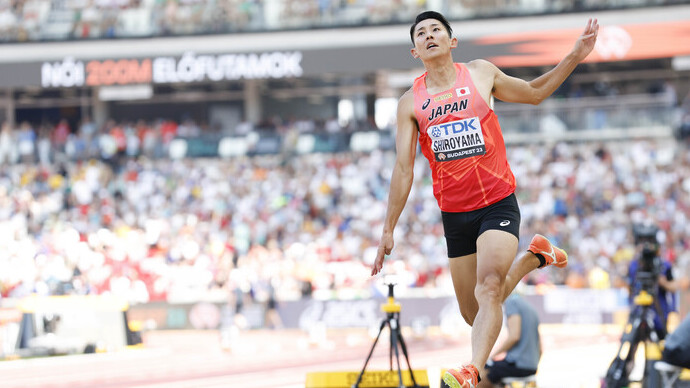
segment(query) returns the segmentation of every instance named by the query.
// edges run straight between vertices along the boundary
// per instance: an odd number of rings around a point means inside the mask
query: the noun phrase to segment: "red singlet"
[[[426,73],[414,80],[413,89],[415,104],[415,113],[420,131],[419,138],[422,152],[429,161],[432,172],[434,194],[442,211],[449,212],[465,212],[485,207],[507,197],[514,192],[516,185],[514,176],[507,160],[505,145],[500,126],[496,115],[479,93],[471,79],[470,73],[464,64],[456,63],[456,82],[452,89],[433,95],[428,95],[426,87]]]

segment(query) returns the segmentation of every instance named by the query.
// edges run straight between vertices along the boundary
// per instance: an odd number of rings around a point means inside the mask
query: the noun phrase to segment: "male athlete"
[[[385,256],[390,254],[394,246],[393,231],[407,200],[413,180],[413,167],[418,139],[423,154],[429,161],[432,172],[434,193],[441,211],[448,251],[450,271],[462,316],[472,327],[472,360],[468,365],[444,373],[444,381],[453,388],[475,388],[480,379],[478,369],[485,365],[502,325],[502,303],[522,277],[536,268],[551,265],[562,267],[567,265],[567,255],[541,235],[534,236],[527,252],[516,260],[519,234],[520,213],[514,191],[517,184],[508,163],[502,133],[496,116],[491,107],[492,95],[506,102],[538,104],[554,92],[576,67],[593,50],[598,30],[598,21],[590,19],[571,52],[552,70],[529,82],[506,75],[493,64],[485,60],[476,60],[466,63],[454,63],[451,52],[459,43],[446,19],[438,12],[428,11],[418,15],[410,30],[413,46],[411,54],[422,61],[426,71],[400,99],[397,112],[396,161],[392,175],[386,216],[372,275],[381,271]]]

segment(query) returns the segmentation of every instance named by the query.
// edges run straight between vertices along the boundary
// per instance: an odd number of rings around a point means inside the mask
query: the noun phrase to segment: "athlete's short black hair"
[[[429,19],[434,19],[439,21],[446,29],[450,37],[452,37],[452,29],[449,23],[446,19],[441,13],[434,11],[426,11],[417,15],[414,23],[410,29],[410,37],[414,46],[414,31],[418,23],[424,20]]]

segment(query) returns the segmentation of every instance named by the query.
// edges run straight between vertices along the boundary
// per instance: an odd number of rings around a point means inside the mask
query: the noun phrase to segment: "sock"
[[[546,265],[546,261],[543,255],[538,253],[535,253],[531,251],[528,251],[534,254],[539,260],[540,262],[540,266],[539,264],[538,268],[541,268],[545,266]]]

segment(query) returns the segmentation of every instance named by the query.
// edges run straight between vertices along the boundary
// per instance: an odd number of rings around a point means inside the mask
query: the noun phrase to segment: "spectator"
[[[690,368],[690,312],[682,322],[667,338],[664,345],[664,349],[662,353],[662,360],[670,364],[686,368]]]
[[[504,313],[506,317],[507,338],[494,349],[489,359],[494,361],[486,366],[485,376],[479,384],[479,388],[489,388],[501,383],[502,378],[513,377],[524,377],[536,374],[542,350],[539,328],[539,322],[538,315],[535,309],[517,293],[512,293],[504,303]],[[496,358],[505,353],[505,357],[501,359]]]
[[[11,126],[8,121],[4,121],[0,129],[0,165],[4,165],[12,161],[12,154],[14,141],[13,136],[13,131]]]
[[[652,295],[656,300],[651,310],[654,314],[654,321],[658,336],[661,340],[666,336],[669,314],[677,310],[675,293],[671,289],[667,289],[663,284],[670,285],[675,283],[670,262],[659,257],[660,247],[657,236],[658,229],[655,225],[636,224],[633,228],[635,243],[638,250],[636,258],[631,261],[629,268],[630,301],[632,309],[638,309],[642,307],[634,303],[634,298],[639,295],[641,291],[649,292],[656,279],[646,279],[641,275],[652,275],[658,273],[659,280],[656,295]]]
[[[20,127],[17,136],[18,152],[19,150],[20,160],[24,163],[34,163],[35,151],[36,134],[32,126],[27,122],[23,122]]]
[[[66,144],[71,131],[69,124],[66,119],[61,119],[57,125],[52,132],[53,138],[53,145],[58,152],[59,153],[64,153]]]

